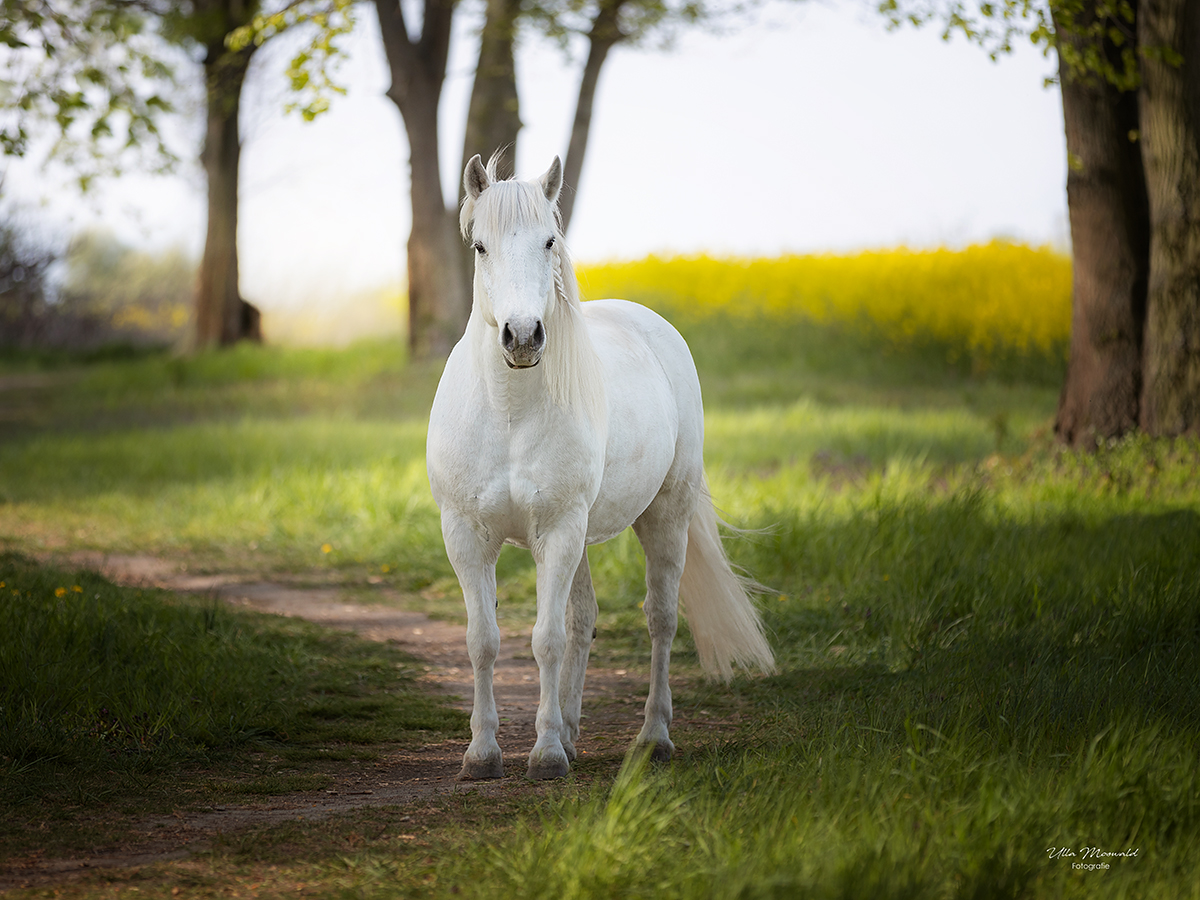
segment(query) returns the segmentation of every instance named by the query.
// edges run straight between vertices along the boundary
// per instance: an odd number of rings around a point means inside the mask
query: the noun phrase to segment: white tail
[[[734,663],[744,668],[757,667],[768,673],[775,672],[773,654],[764,634],[763,625],[746,589],[748,583],[733,572],[724,551],[718,529],[719,523],[706,485],[701,496],[701,504],[689,526],[686,560],[680,586],[680,596],[703,670],[727,682],[732,676]]]

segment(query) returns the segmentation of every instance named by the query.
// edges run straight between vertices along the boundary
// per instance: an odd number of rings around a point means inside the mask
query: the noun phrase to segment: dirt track
[[[494,676],[507,776],[499,781],[464,783],[456,781],[466,741],[452,741],[408,751],[398,750],[373,764],[347,764],[327,789],[271,797],[263,802],[223,806],[150,819],[133,828],[146,839],[79,858],[14,860],[0,872],[0,889],[52,881],[99,868],[128,867],[181,858],[208,847],[212,836],[249,826],[298,819],[313,820],[363,807],[406,805],[458,791],[506,792],[532,785],[524,780],[527,753],[534,743],[538,680],[527,634],[504,633]],[[393,606],[367,606],[341,602],[338,588],[299,587],[234,575],[197,576],[170,562],[144,557],[75,554],[69,563],[98,570],[117,583],[216,596],[230,603],[280,615],[297,616],[330,627],[352,631],[368,639],[394,644],[426,662],[426,680],[460,709],[470,711],[472,678],[463,628]],[[577,747],[581,755],[622,753],[641,725],[641,704],[646,692],[644,673],[589,668],[584,701],[583,733]]]

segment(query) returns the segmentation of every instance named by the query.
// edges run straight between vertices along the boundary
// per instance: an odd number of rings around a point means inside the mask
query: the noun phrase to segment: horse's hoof
[[[651,742],[636,742],[631,749],[631,753],[645,753],[652,762],[668,762],[672,758],[675,748],[672,742],[668,739]]]
[[[673,743],[669,741],[661,741],[655,743],[650,752],[650,759],[655,762],[668,762],[672,757],[675,749]]]
[[[527,777],[531,780],[547,780],[565,777],[569,771],[569,763],[565,755],[560,757],[546,754],[540,754],[536,757],[531,754],[527,771]]]
[[[496,779],[504,778],[504,769],[502,757],[498,753],[481,759],[464,759],[463,766],[457,777],[458,781],[466,781]]]
[[[569,765],[565,760],[557,763],[531,763],[527,770],[527,778],[535,781],[556,779],[566,777],[569,772]]]

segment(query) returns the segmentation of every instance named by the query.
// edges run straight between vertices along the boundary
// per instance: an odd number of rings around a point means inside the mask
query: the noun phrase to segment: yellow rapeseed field
[[[585,298],[622,297],[642,302],[677,317],[704,318],[716,315],[773,319],[805,318],[819,322],[872,331],[900,346],[934,342],[982,367],[1001,354],[1065,356],[1070,324],[1071,265],[1069,257],[1051,248],[994,241],[957,250],[912,251],[904,248],[844,255],[785,256],[776,258],[650,257],[641,260],[578,266],[578,273]]]

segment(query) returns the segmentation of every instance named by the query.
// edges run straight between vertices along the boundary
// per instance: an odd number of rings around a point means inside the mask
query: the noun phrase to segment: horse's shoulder
[[[635,302],[617,299],[590,300],[582,304],[583,316],[594,336],[605,340],[639,344],[656,348],[661,346],[664,339],[682,342],[672,325],[651,309]]]
[[[607,299],[584,302],[582,307],[596,346],[602,357],[606,355],[606,349],[624,351],[624,355],[650,361],[671,371],[684,371],[691,368],[690,352],[684,339],[670,323],[656,312],[640,304],[626,300]]]

